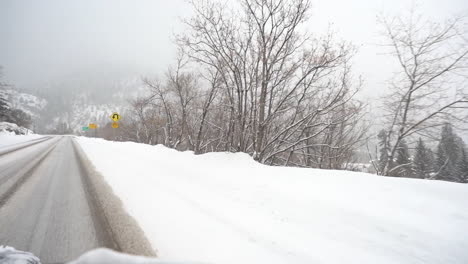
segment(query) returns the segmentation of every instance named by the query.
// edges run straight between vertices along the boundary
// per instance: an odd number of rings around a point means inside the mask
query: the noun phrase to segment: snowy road
[[[62,137],[56,136],[36,144],[10,152],[0,156],[0,244],[12,246],[18,249],[32,252],[39,257],[43,263],[54,263],[72,260],[84,252],[97,247],[105,247],[120,250],[108,229],[106,219],[102,217],[100,209],[93,200],[90,190],[85,169],[79,159],[72,137]]]

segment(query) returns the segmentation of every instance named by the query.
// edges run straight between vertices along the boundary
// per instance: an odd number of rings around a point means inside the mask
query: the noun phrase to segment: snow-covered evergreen
[[[431,149],[427,148],[424,142],[420,137],[419,139],[416,148],[413,160],[413,166],[414,176],[418,178],[429,178],[430,174],[434,172],[434,158],[433,153]]]
[[[442,127],[440,142],[437,149],[437,157],[436,159],[438,167],[438,171],[436,175],[436,179],[446,180],[453,181],[462,182],[463,180],[457,168],[457,165],[462,157],[463,141],[453,130],[451,123],[447,123]]]
[[[395,167],[391,169],[393,175],[400,177],[412,177],[413,175],[410,156],[408,146],[405,140],[401,140],[399,145],[397,149],[397,154],[395,162]]]
[[[459,181],[464,183],[468,183],[468,155],[467,150],[465,145],[462,149],[461,147],[461,155],[457,163],[456,169],[459,176]]]

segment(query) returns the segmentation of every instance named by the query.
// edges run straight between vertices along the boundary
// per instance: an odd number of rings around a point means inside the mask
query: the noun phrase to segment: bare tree
[[[198,153],[213,151],[240,151],[248,153],[263,164],[345,169],[352,160],[355,150],[364,138],[366,128],[363,124],[363,104],[354,98],[362,82],[352,76],[350,62],[354,51],[351,45],[334,41],[332,34],[316,37],[306,33],[303,24],[307,19],[311,3],[307,0],[295,0],[288,2],[280,0],[268,1],[240,0],[229,6],[213,1],[192,1],[195,14],[187,23],[189,30],[177,40],[180,50],[175,63],[168,71],[163,80],[144,80],[149,90],[148,95],[133,102],[134,120],[141,133],[139,140],[149,140],[154,144],[159,142],[167,146],[181,150],[192,150]]]
[[[220,73],[216,68],[214,72],[208,71],[207,75],[203,76],[209,84],[209,88],[207,92],[205,92],[204,99],[201,100],[201,111],[199,119],[201,120],[199,124],[195,142],[195,147],[194,149],[195,153],[202,153],[203,149],[207,148],[207,144],[203,144],[207,141],[204,136],[206,131],[206,124],[208,121],[208,115],[211,109],[211,107],[217,95],[220,85],[221,80],[220,77]]]
[[[345,156],[349,157],[362,138],[362,132],[352,128],[351,122],[359,122],[362,112],[362,106],[353,98],[360,85],[351,76],[349,62],[353,54],[353,48],[345,43],[335,43],[332,34],[322,37],[315,37],[305,32],[304,24],[307,20],[310,8],[310,0],[295,0],[287,2],[281,0],[267,1],[239,0],[229,6],[210,1],[191,1],[195,11],[194,17],[186,21],[189,31],[177,39],[181,48],[201,72],[216,73],[216,78],[211,78],[211,92],[216,91],[213,97],[206,97],[212,110],[210,121],[203,118],[212,139],[206,141],[205,149],[250,152],[257,160],[265,163],[307,166],[313,164],[302,159],[304,155],[311,157],[310,149],[320,145],[323,150],[320,155],[327,155],[327,167],[341,167],[329,164],[346,160]]]
[[[134,139],[138,142],[149,144],[154,144],[158,143],[156,137],[156,128],[155,126],[156,118],[154,111],[151,106],[151,98],[144,97],[140,97],[135,99],[130,102],[133,112],[133,116],[135,116],[137,120],[134,121],[132,125],[132,130],[135,131]]]
[[[463,18],[454,18],[441,23],[425,21],[412,10],[408,17],[396,17],[392,18],[380,17],[379,21],[382,25],[387,42],[387,46],[391,47],[393,56],[398,60],[399,70],[390,83],[391,94],[385,96],[387,130],[388,159],[382,171],[383,175],[390,175],[394,169],[395,155],[401,142],[415,135],[422,136],[430,136],[432,128],[443,125],[442,120],[453,119],[462,119],[460,110],[468,108],[468,100],[466,82],[462,82],[463,78],[467,76],[467,66],[468,48],[466,39],[461,28],[463,24]]]
[[[150,91],[147,99],[146,100],[151,103],[151,104],[154,109],[158,114],[158,118],[161,120],[159,125],[156,129],[163,137],[161,143],[169,147],[174,147],[175,142],[174,115],[174,107],[172,102],[170,101],[169,94],[167,87],[158,80],[151,80],[146,78],[142,81],[146,84]]]
[[[185,150],[194,148],[193,135],[193,126],[189,124],[189,120],[193,120],[192,113],[194,100],[197,98],[198,94],[197,83],[198,79],[192,72],[184,71],[188,62],[183,53],[179,53],[178,56],[176,65],[174,69],[170,68],[167,74],[167,87],[169,92],[169,96],[174,100],[175,117],[177,117],[177,133],[173,147]],[[183,145],[179,147],[180,143]]]

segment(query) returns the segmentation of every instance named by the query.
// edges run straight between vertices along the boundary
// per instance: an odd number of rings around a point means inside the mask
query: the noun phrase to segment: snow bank
[[[26,135],[33,134],[33,132],[27,128],[21,127],[13,123],[5,122],[0,122],[0,133],[12,133],[18,135]]]
[[[78,259],[66,264],[191,264],[191,263],[182,263],[164,262],[159,260],[155,258],[151,258],[131,255],[121,253],[108,249],[103,248],[100,248],[87,252],[78,258]]]
[[[15,144],[21,143],[43,137],[42,135],[32,134],[32,132],[29,132],[25,134],[17,134],[16,132],[5,129],[3,128],[7,127],[11,128],[12,126],[8,125],[8,126],[4,124],[8,124],[15,125],[18,129],[19,127],[14,124],[9,123],[5,122],[0,122],[0,148],[8,146]],[[22,129],[28,130],[25,128],[21,128]]]
[[[468,185],[445,182],[380,177],[369,174],[350,172],[264,166],[255,162],[246,154],[213,153],[197,156],[189,152],[179,152],[160,146],[152,146],[127,142],[123,143],[111,142],[99,139],[79,138],[78,142],[121,199],[129,213],[135,217],[162,258],[167,259],[226,264],[233,263],[412,263],[468,263]]]
[[[0,262],[6,264],[40,264],[40,260],[31,253],[17,250],[16,249],[12,247],[4,246],[0,245]]]

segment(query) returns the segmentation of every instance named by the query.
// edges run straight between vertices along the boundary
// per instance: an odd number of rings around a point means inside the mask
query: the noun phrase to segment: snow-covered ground
[[[6,131],[1,129],[2,127],[1,128],[2,123],[0,123],[0,148],[6,147],[12,145],[17,144],[36,139],[43,137],[42,135],[33,134],[21,135],[16,135],[15,132]]]
[[[160,146],[152,146],[127,142],[123,143],[105,141],[100,139],[78,138],[80,144],[98,170],[102,173],[131,215],[135,217],[162,258],[220,264],[301,263],[468,263],[468,185],[446,182],[382,177],[361,173],[294,168],[270,167],[256,163],[247,154],[214,153],[196,156],[189,152],[179,152]]]

